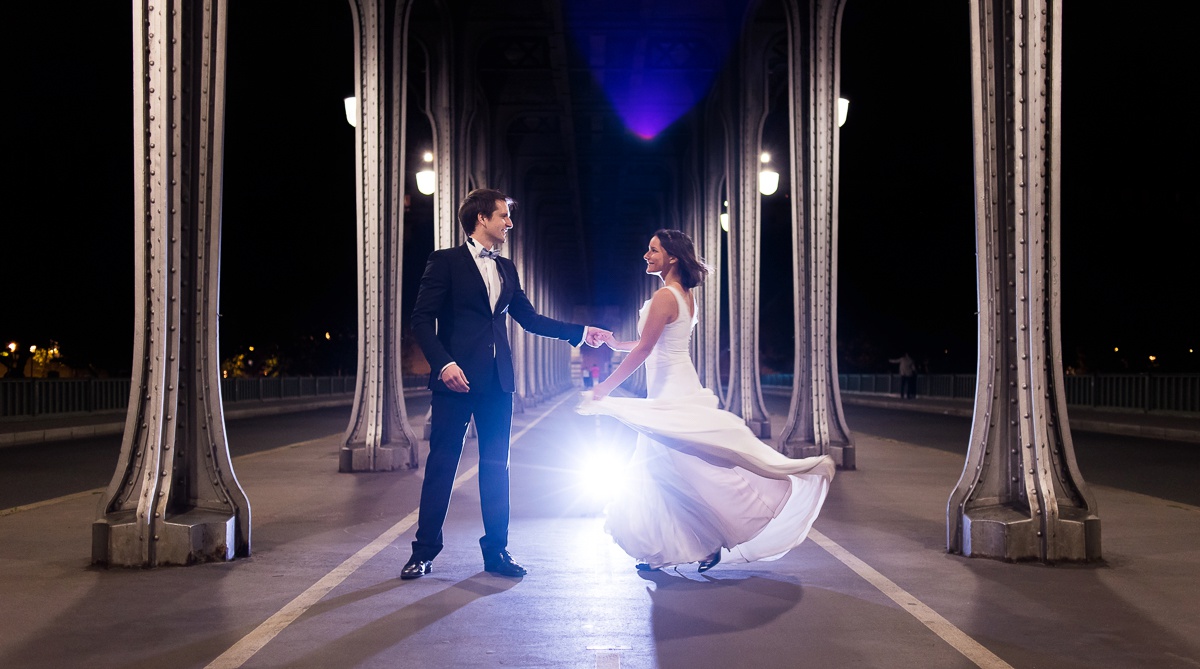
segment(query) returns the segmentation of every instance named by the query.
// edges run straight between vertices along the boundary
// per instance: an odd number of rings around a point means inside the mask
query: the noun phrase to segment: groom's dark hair
[[[461,203],[458,212],[458,219],[466,235],[470,236],[475,231],[478,215],[482,214],[485,218],[489,218],[497,209],[496,201],[505,201],[510,209],[510,213],[516,206],[516,202],[499,190],[486,188],[481,188],[470,191]]]
[[[689,290],[701,284],[709,272],[709,268],[705,262],[696,255],[693,243],[689,236],[681,231],[672,229],[660,229],[654,235],[659,241],[666,253],[678,260],[680,279],[682,285]]]

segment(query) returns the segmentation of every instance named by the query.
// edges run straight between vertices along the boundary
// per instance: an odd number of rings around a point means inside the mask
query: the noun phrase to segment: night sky
[[[843,370],[878,371],[878,361],[910,351],[935,371],[974,372],[976,311],[968,2],[940,3],[938,7],[872,0],[850,0],[845,13],[842,88],[852,107],[842,134],[839,329]],[[1089,5],[1071,4],[1064,19],[1062,257],[1065,364],[1093,371],[1145,370],[1147,355],[1156,354],[1160,371],[1200,369],[1187,347],[1199,348],[1194,195],[1196,135],[1182,79],[1194,63],[1184,25],[1136,12],[1106,12]],[[119,376],[129,374],[133,325],[133,232],[130,14],[128,4],[84,3],[49,23],[25,5],[10,9],[10,39],[6,41],[10,97],[8,193],[0,271],[6,297],[0,310],[0,340],[45,345],[54,339],[70,360]],[[282,346],[329,332],[351,343],[356,332],[353,129],[345,122],[341,100],[352,91],[353,71],[349,9],[343,2],[309,0],[288,14],[259,3],[230,3],[220,347],[224,356],[251,344]],[[764,235],[787,229],[769,204],[764,207]],[[20,25],[51,27],[14,31]]]

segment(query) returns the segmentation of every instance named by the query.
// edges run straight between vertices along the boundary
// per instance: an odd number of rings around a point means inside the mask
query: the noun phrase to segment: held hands
[[[584,341],[589,347],[596,348],[605,343],[612,340],[613,336],[612,332],[592,326],[585,326]]]

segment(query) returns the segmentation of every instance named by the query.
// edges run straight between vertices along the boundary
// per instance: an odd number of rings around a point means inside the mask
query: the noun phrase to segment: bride
[[[723,561],[727,563],[778,559],[805,539],[825,499],[835,466],[828,456],[791,460],[757,439],[740,417],[719,409],[717,397],[701,384],[689,353],[690,333],[697,322],[695,302],[690,291],[702,282],[709,270],[696,255],[690,237],[677,230],[658,230],[651,239],[644,257],[647,274],[658,275],[664,284],[640,310],[638,324],[639,340],[620,342],[610,335],[605,342],[615,350],[629,352],[610,376],[585,394],[578,413],[610,415],[639,432],[637,446],[627,468],[627,481],[607,508],[606,529],[622,548],[638,561],[638,570],[654,570],[668,566],[697,562],[702,573]],[[644,363],[646,367],[647,393],[646,399],[609,397],[610,393]]]

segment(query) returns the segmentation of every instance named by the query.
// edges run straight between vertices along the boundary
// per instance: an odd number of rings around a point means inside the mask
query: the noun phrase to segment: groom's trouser
[[[431,561],[443,548],[443,528],[467,429],[471,416],[475,417],[480,459],[478,473],[482,515],[485,533],[479,542],[485,558],[496,555],[507,548],[510,511],[509,490],[509,444],[512,415],[512,393],[493,390],[488,392],[455,393],[451,392],[436,392],[432,394],[430,445],[419,509],[418,527],[413,545],[413,558]]]

